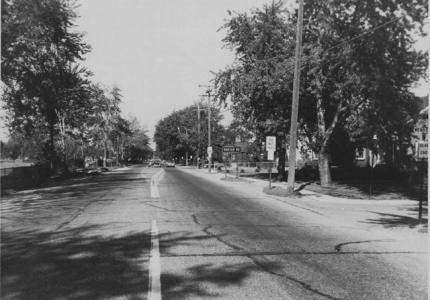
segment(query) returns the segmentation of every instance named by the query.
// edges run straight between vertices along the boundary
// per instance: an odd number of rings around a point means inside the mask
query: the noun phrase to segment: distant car
[[[154,163],[150,166],[157,168],[161,167],[161,163],[159,162],[152,162]]]
[[[165,163],[165,167],[175,167],[175,163],[170,161],[169,161]]]

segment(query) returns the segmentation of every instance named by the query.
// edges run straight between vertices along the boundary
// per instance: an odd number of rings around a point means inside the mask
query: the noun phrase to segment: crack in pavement
[[[202,225],[198,220],[197,216],[195,215],[197,214],[192,214],[192,216],[194,223],[198,225]]]
[[[172,210],[163,207],[152,204],[146,203],[143,204],[149,206],[156,208],[166,211],[170,211]]]
[[[309,284],[292,277],[284,273],[280,273],[273,271],[263,263],[259,262],[255,257],[248,255],[247,255],[253,262],[254,264],[266,272],[273,275],[286,279],[295,283],[299,285],[305,289],[306,290],[323,297],[333,300],[338,300],[342,299],[325,293],[314,288]]]
[[[162,257],[219,257],[237,257],[260,256],[270,256],[293,255],[304,255],[302,256],[311,255],[379,255],[402,254],[415,254],[420,255],[428,253],[424,251],[359,251],[337,252],[333,251],[321,252],[290,251],[270,252],[271,251],[266,252],[238,252],[216,253],[187,254],[177,254],[171,253],[162,255]]]
[[[372,243],[370,242],[392,242],[396,240],[390,239],[381,239],[379,240],[368,240],[358,241],[346,242],[338,244],[334,247],[336,251],[340,252],[341,251],[343,246],[351,244]]]
[[[276,276],[281,277],[298,284],[306,290],[332,300],[339,300],[341,299],[322,292],[312,287],[310,284],[303,282],[284,273],[279,273],[274,271],[269,267],[259,261],[255,256],[255,255],[243,253],[242,257],[243,256],[248,258],[258,267],[265,272]],[[212,227],[209,225],[202,230],[208,235],[214,238],[225,245],[235,250],[243,251],[244,249],[238,246],[223,240],[220,236],[213,233],[208,230]],[[265,255],[264,253],[259,257],[264,257]],[[309,254],[311,253],[306,253]]]
[[[93,201],[90,202],[83,206],[81,206],[78,210],[72,217],[65,221],[59,224],[55,229],[57,231],[63,228],[68,225],[75,220],[91,205],[98,202],[105,201],[113,201],[116,199],[106,199],[102,200],[102,198],[109,194],[109,192],[107,192],[97,197],[97,200]]]
[[[235,250],[244,250],[244,249],[240,247],[226,241],[221,238],[220,235],[217,235],[209,231],[209,230],[212,226],[210,225],[208,226],[206,226],[202,231],[206,233],[208,235],[214,238],[225,245]]]

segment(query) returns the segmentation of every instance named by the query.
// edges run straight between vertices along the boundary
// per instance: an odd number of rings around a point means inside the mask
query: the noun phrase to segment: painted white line
[[[154,176],[151,178],[150,191],[151,198],[160,198],[160,197],[158,189],[157,182]]]
[[[163,172],[163,170],[160,170],[160,171],[153,175],[151,178],[150,190],[151,198],[160,198],[160,196],[158,188],[158,181],[161,176]]]
[[[149,277],[148,296],[148,300],[161,300],[161,289],[160,272],[161,274],[160,259],[159,247],[158,230],[156,220],[152,220],[151,237],[151,247],[149,269]]]

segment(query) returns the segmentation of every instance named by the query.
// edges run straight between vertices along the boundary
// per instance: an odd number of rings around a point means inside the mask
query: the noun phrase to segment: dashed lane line
[[[159,190],[158,189],[158,181],[159,179],[162,175],[164,171],[161,168],[161,170],[152,176],[151,179],[150,190],[151,198],[160,198]]]
[[[149,273],[148,300],[161,300],[161,289],[160,274],[161,270],[160,261],[159,242],[158,235],[158,230],[156,220],[152,220],[151,237],[151,249],[150,254]]]

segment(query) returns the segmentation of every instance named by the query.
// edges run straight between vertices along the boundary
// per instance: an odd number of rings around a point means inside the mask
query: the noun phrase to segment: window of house
[[[356,155],[355,155],[357,160],[365,160],[365,152],[363,148],[357,148],[356,151]]]

